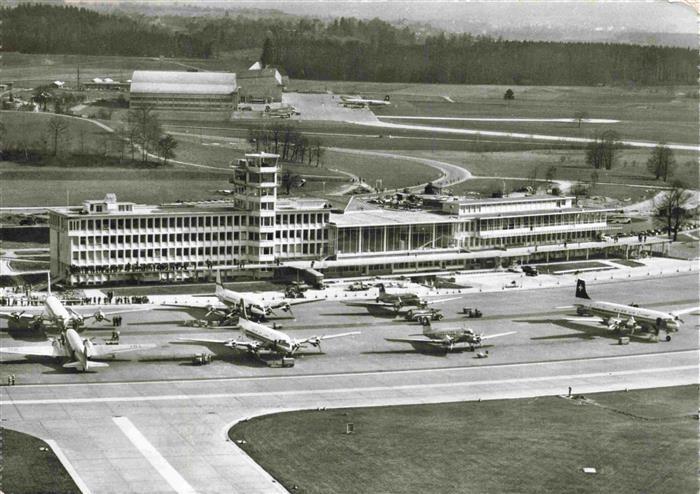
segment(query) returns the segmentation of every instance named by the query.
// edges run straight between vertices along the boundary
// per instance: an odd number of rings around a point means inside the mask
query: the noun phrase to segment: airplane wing
[[[303,298],[305,299],[285,299],[285,303],[286,303],[290,305],[298,305],[311,303],[318,302],[323,300],[325,299],[307,299]]]
[[[385,340],[390,342],[407,343],[414,347],[417,350],[445,350],[449,348],[449,344],[442,340],[432,340],[424,338],[385,338]]]
[[[674,316],[674,317],[678,317],[678,316],[692,313],[700,311],[700,307],[694,306],[696,307],[692,307],[670,312],[670,314]]]
[[[317,336],[305,339],[306,340],[301,340],[300,343],[309,341],[314,340],[323,340],[336,338],[349,336],[354,335],[358,335],[362,333],[358,331],[354,331],[356,332],[350,332],[342,333],[327,335]]]
[[[154,344],[131,344],[127,345],[121,344],[112,345],[100,344],[98,345],[92,345],[90,352],[90,358],[98,357],[106,355],[148,349],[158,346]]]
[[[0,319],[16,319],[25,320],[29,321],[43,314],[43,308],[35,308],[31,309],[21,309],[13,311],[6,311],[0,312]]]
[[[450,298],[440,299],[425,301],[426,304],[435,304],[442,303],[450,301],[455,300],[462,298],[463,297],[452,297]]]
[[[517,333],[516,331],[510,331],[512,332],[498,333],[500,334],[485,335],[481,337],[482,340],[500,337],[509,335]]]
[[[105,312],[98,311],[92,314],[86,314],[82,315],[86,319],[92,318],[107,317],[120,314],[127,313],[147,311],[151,309],[150,307],[142,307],[144,308],[132,309],[128,309],[115,311]]]
[[[26,356],[62,357],[67,355],[55,347],[52,342],[46,342],[39,345],[17,347],[0,347],[0,353],[16,354]]]
[[[193,338],[178,338],[179,341],[183,341],[195,343],[212,344],[216,344],[235,349],[242,348],[251,351],[257,350],[262,345],[258,342],[254,341],[244,341],[232,339],[221,340],[219,339]]]

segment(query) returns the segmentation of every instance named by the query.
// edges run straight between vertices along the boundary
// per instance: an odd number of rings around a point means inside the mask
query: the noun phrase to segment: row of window
[[[187,258],[195,256],[205,256],[209,257],[239,255],[248,253],[248,246],[214,246],[212,247],[189,247],[153,249],[127,249],[80,252],[74,251],[72,255],[72,260],[106,260],[108,259],[117,261],[122,260],[135,260],[140,259],[145,261],[149,260],[165,258]],[[250,246],[250,253],[255,254],[254,248]]]
[[[72,237],[72,245],[91,245],[117,244],[130,243],[153,243],[205,241],[244,240],[248,239],[248,232],[244,231],[228,231],[226,232],[173,233],[167,234],[116,235],[108,236],[88,236]]]
[[[205,227],[211,227],[259,225],[259,217],[253,216],[232,215],[234,216],[204,216],[129,218],[93,219],[69,220],[69,230],[94,230],[147,229]],[[327,223],[329,219],[329,213],[301,213],[291,214],[285,213],[276,215],[275,223],[279,225],[296,224]],[[272,226],[272,219],[264,217],[262,226]],[[271,205],[274,203],[262,203]]]

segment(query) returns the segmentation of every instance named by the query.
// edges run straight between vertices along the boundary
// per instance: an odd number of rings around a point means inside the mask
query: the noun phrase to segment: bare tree
[[[158,153],[163,160],[163,164],[167,166],[167,159],[174,157],[174,150],[177,146],[177,141],[170,134],[166,134],[158,140],[157,147]]]
[[[556,166],[552,165],[546,170],[545,177],[545,178],[548,182],[552,182],[556,176],[557,170]]]
[[[673,151],[663,143],[659,143],[652,151],[647,163],[647,168],[653,175],[654,173],[656,179],[663,178],[664,182],[666,182],[675,169],[676,165],[675,157],[673,155]]]
[[[316,158],[316,167],[320,166],[321,159],[324,153],[325,153],[325,149],[323,148],[322,143],[320,139],[316,138],[315,140],[314,138],[313,145],[314,149]]]
[[[134,131],[135,141],[141,149],[141,161],[145,163],[148,159],[148,151],[154,149],[162,134],[161,127],[158,117],[155,115],[153,106],[146,105],[129,111],[126,118],[127,129],[128,128]]]
[[[53,156],[57,156],[59,141],[63,135],[67,132],[69,127],[67,122],[63,118],[59,117],[52,117],[47,124],[47,132],[49,136],[53,143]]]
[[[574,112],[574,119],[576,119],[578,123],[578,128],[581,128],[582,121],[587,118],[588,118],[588,113],[585,111],[581,110]]]
[[[692,196],[692,193],[686,189],[680,181],[674,181],[671,189],[663,194],[655,204],[654,213],[655,217],[665,222],[669,238],[676,242],[678,231],[684,220],[691,216],[689,209],[689,203]]]

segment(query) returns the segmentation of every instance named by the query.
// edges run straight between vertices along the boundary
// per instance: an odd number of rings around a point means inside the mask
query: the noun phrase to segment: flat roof
[[[478,199],[474,198],[450,196],[431,196],[448,203],[454,203],[471,205],[480,204],[484,204],[488,205],[506,203],[531,202],[536,202],[573,199],[575,198],[572,196],[557,196],[546,194],[539,195],[535,195],[515,197],[489,198],[482,198]],[[422,195],[419,197],[430,197],[430,195]]]
[[[234,93],[238,88],[235,73],[219,72],[195,72],[173,71],[135,71],[132,76],[131,93],[142,93],[175,94],[179,93],[194,94],[211,94],[228,95]]]
[[[425,211],[416,211],[394,210],[378,209],[376,210],[351,211],[341,214],[331,213],[330,222],[342,227],[361,226],[398,225],[425,223],[449,223],[463,221],[459,217],[452,215],[439,214]]]

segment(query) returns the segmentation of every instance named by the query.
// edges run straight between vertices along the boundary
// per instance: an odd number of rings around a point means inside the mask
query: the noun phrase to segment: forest
[[[303,18],[254,18],[242,16],[200,17],[145,17],[140,15],[102,14],[82,8],[24,4],[0,10],[3,32],[3,50],[33,53],[211,58],[240,49],[260,48],[264,63],[281,67],[290,77],[299,79],[464,84],[580,85],[619,84],[652,85],[696,84],[699,59],[697,50],[681,48],[600,43],[511,41],[467,34],[428,34],[405,26],[400,28],[378,19],[366,21],[353,18],[342,18],[331,21]]]

